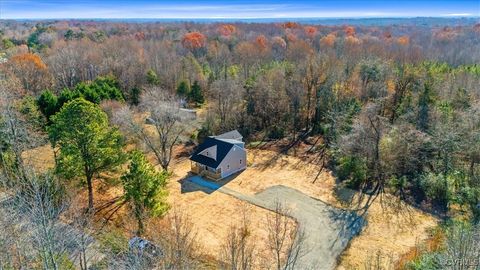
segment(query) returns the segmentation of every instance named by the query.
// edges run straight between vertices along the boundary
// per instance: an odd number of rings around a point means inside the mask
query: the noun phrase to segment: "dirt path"
[[[280,202],[291,209],[291,217],[298,221],[300,228],[306,233],[306,246],[308,251],[305,256],[300,259],[298,269],[310,269],[329,270],[335,268],[338,257],[346,247],[348,243],[353,237],[359,233],[364,223],[362,219],[358,219],[354,213],[338,209],[318,200],[306,195],[298,190],[281,185],[273,186],[252,196],[243,194],[232,189],[215,184],[204,180],[198,176],[192,176],[186,180],[191,184],[200,186],[211,190],[220,192],[269,210],[274,210],[276,202]]]

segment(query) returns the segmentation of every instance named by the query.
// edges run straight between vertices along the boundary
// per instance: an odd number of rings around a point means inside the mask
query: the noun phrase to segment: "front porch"
[[[191,172],[206,178],[213,180],[220,180],[222,177],[221,168],[219,168],[215,169],[202,164],[197,163],[192,161],[191,164]]]

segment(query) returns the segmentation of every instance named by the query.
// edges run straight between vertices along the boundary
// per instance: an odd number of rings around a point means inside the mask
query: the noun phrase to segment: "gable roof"
[[[212,136],[213,138],[224,139],[231,139],[235,140],[242,141],[243,137],[237,130],[233,130],[228,132],[227,132],[217,136]]]
[[[194,161],[212,168],[217,168],[223,160],[234,145],[234,144],[221,140],[211,137],[207,137],[203,143],[199,145],[197,149],[190,158],[190,160]],[[200,153],[204,150],[213,146],[217,146],[216,156],[216,160],[212,158],[206,156]]]

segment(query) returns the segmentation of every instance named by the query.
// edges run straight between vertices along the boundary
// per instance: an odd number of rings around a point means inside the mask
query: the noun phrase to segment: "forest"
[[[371,204],[388,196],[399,200],[398,215],[409,215],[400,205],[409,205],[440,219],[438,246],[428,248],[403,265],[403,269],[444,269],[438,262],[459,259],[471,267],[448,269],[478,269],[480,244],[480,89],[480,22],[473,20],[452,18],[420,21],[417,25],[401,20],[379,24],[352,22],[325,24],[302,22],[127,22],[91,20],[0,21],[0,203],[5,205],[0,211],[0,269],[76,269],[73,262],[78,260],[82,269],[155,269],[202,269],[257,269],[251,240],[243,226],[233,229],[224,243],[221,262],[212,263],[211,259],[198,253],[199,247],[188,227],[195,224],[169,202],[167,186],[173,174],[171,168],[183,149],[192,149],[207,137],[236,129],[242,134],[249,149],[275,148],[279,155],[300,156],[318,167],[318,175],[328,169],[336,178],[336,186],[351,189],[361,194],[348,205],[361,216],[367,213]],[[302,237],[291,236],[285,209],[280,204],[269,220],[269,239],[274,244],[283,233],[285,246],[269,245],[272,259],[268,269],[297,269],[295,261],[300,252]],[[112,225],[111,217],[128,212],[134,222],[132,236],[147,236],[162,245],[164,259],[157,262],[127,253],[127,236],[114,230],[104,233],[101,228]],[[53,152],[54,166],[45,172],[25,161],[25,152],[49,144]],[[87,257],[92,236],[107,244],[102,249],[106,257],[93,267]],[[97,181],[122,190],[122,194],[97,203]],[[161,224],[162,231],[154,235],[149,232],[152,222]],[[83,250],[76,259],[70,257],[73,246]],[[197,110],[197,119],[185,114],[185,109]],[[391,269],[368,264],[362,269]],[[145,126],[145,114],[150,124]]]

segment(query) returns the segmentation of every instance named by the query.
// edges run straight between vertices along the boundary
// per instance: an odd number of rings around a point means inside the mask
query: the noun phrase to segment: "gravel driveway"
[[[335,268],[337,259],[346,247],[349,241],[360,232],[365,222],[354,213],[336,208],[321,201],[311,197],[295,189],[280,185],[270,187],[263,191],[258,193],[253,196],[243,194],[229,188],[220,186],[212,182],[204,180],[198,176],[193,176],[185,180],[192,185],[197,185],[210,190],[220,192],[250,203],[270,210],[274,210],[276,202],[280,202],[290,209],[290,213],[292,218],[296,219],[300,227],[306,233],[306,244],[308,252],[305,256],[301,258],[297,268],[300,269],[308,269],[329,270]]]

